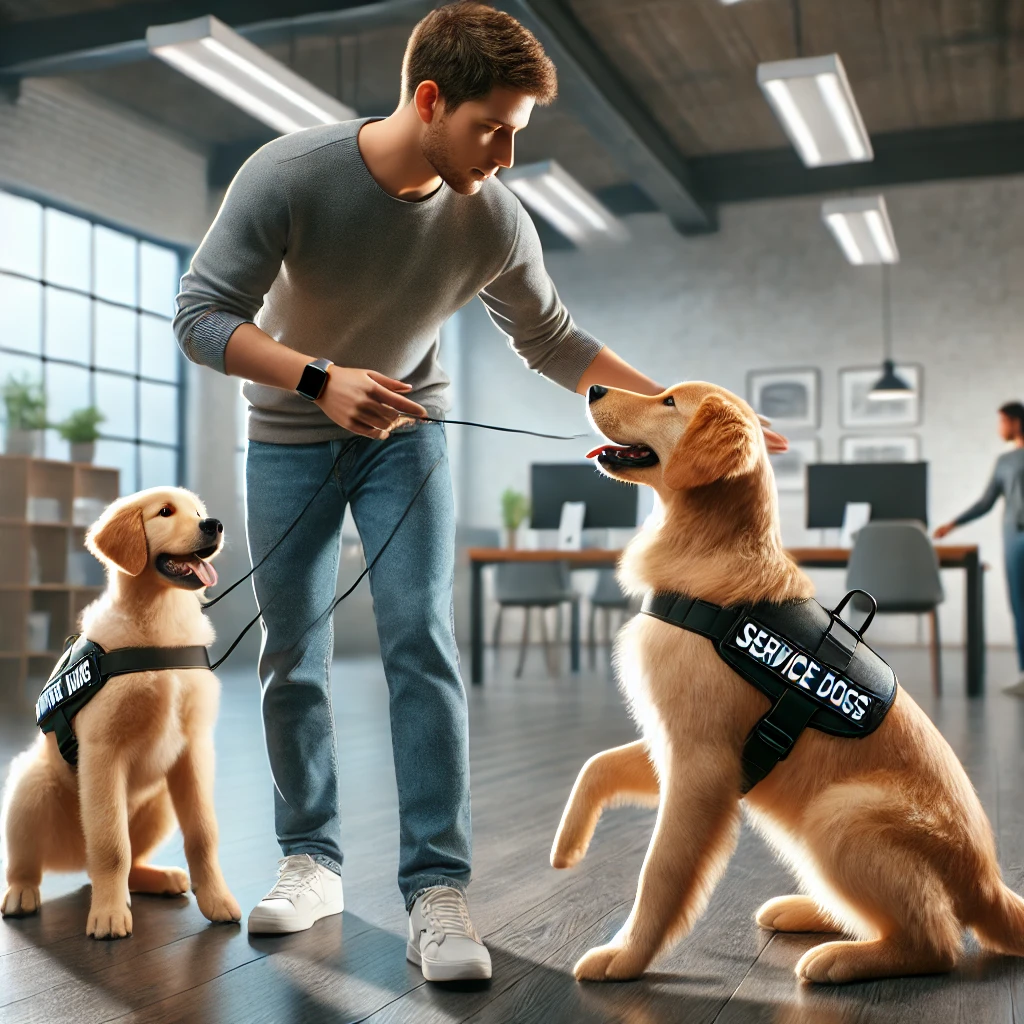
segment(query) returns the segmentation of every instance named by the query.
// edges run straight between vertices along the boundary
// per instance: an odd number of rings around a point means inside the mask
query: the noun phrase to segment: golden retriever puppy
[[[192,885],[200,910],[210,921],[239,921],[241,909],[225,884],[217,856],[217,827],[213,807],[214,752],[212,735],[219,701],[219,683],[207,669],[155,671],[112,676],[72,721],[79,748],[77,772],[61,757],[54,734],[43,734],[12,762],[0,823],[5,849],[7,888],[0,907],[3,916],[32,914],[39,908],[42,872],[87,870],[93,887],[86,934],[100,939],[131,935],[130,891],[178,895],[189,889],[189,877],[180,869],[148,865],[146,857],[180,822]],[[125,647],[210,645],[215,635],[199,601],[202,590],[217,581],[209,561],[223,546],[222,527],[191,492],[178,488],[154,488],[114,502],[86,535],[87,548],[107,565],[108,588],[82,614],[82,634],[108,651]]]
[[[755,915],[758,925],[783,932],[844,931],[851,939],[818,944],[800,959],[795,973],[808,982],[835,982],[950,970],[958,961],[965,926],[990,950],[1024,955],[1024,901],[1002,883],[991,827],[961,764],[934,725],[902,688],[878,730],[862,738],[841,738],[807,727],[789,755],[743,797],[741,793],[741,752],[747,734],[769,707],[769,699],[725,664],[707,638],[642,613],[621,631],[616,652],[624,693],[644,739],[598,754],[585,764],[568,800],[551,852],[552,866],[568,869],[583,858],[603,808],[624,801],[658,806],[657,820],[630,916],[610,943],[587,951],[574,968],[578,980],[631,979],[641,975],[660,951],[693,928],[735,848],[742,801],[756,825],[799,878],[808,895],[784,895],[767,901]],[[757,416],[746,403],[719,387],[695,381],[652,398],[601,388],[591,396],[590,415],[599,432],[616,443],[599,449],[600,468],[617,479],[653,486],[660,498],[658,518],[630,542],[619,575],[632,593],[681,592],[723,606],[811,597],[813,585],[783,550],[772,474]]]

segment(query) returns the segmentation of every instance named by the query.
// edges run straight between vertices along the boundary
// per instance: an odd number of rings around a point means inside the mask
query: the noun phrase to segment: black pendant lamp
[[[877,401],[912,397],[915,391],[896,372],[891,350],[891,321],[889,275],[889,265],[883,264],[881,268],[882,274],[883,308],[883,373],[868,394],[868,399]]]

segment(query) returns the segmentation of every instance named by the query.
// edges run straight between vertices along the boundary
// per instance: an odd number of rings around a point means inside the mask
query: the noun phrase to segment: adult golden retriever
[[[960,957],[964,927],[971,928],[985,948],[1024,955],[1024,901],[1001,882],[992,830],[971,783],[946,741],[903,688],[879,729],[861,739],[837,738],[809,727],[788,757],[742,799],[754,822],[802,882],[809,895],[785,895],[767,901],[755,915],[758,925],[779,931],[848,933],[852,939],[818,944],[799,960],[795,973],[808,982],[834,982],[950,970]],[[617,653],[624,691],[644,739],[598,754],[585,764],[568,800],[550,855],[553,866],[567,869],[583,858],[603,808],[624,801],[658,806],[658,816],[631,913],[613,940],[586,953],[575,966],[578,980],[636,979],[667,945],[690,930],[700,916],[735,847],[740,816],[741,752],[745,737],[770,704],[767,697],[732,671],[705,637],[641,613],[620,634]],[[678,591],[721,605],[807,598],[814,589],[782,547],[774,484],[758,418],[746,403],[719,387],[694,381],[652,398],[601,388],[591,396],[590,415],[599,432],[617,444],[599,449],[599,463],[610,476],[654,487],[660,498],[660,518],[633,540],[624,555],[620,575],[631,592]]]
[[[40,905],[39,887],[44,870],[69,871],[87,869],[93,887],[86,934],[98,938],[119,938],[131,934],[130,892],[182,895],[190,886],[185,871],[146,864],[146,857],[179,821],[199,910],[211,921],[239,921],[242,914],[223,877],[217,855],[217,827],[213,807],[214,754],[212,736],[219,698],[219,681],[206,669],[149,671],[112,677],[76,716],[73,725],[79,747],[77,773],[62,759],[53,733],[42,735],[12,763],[0,821],[5,847],[7,889],[0,906],[3,916],[32,914]],[[82,614],[82,634],[108,650],[125,647],[209,645],[215,635],[199,601],[199,591],[217,581],[209,561],[222,547],[223,531],[194,494],[180,488],[154,488],[114,502],[86,535],[87,547],[107,565],[108,587]]]

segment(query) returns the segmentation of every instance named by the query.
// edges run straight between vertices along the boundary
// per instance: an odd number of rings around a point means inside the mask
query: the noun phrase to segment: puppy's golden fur
[[[1002,883],[991,827],[964,770],[944,738],[902,688],[882,725],[866,739],[844,739],[807,728],[789,756],[743,798],[755,824],[794,870],[808,894],[771,898],[755,915],[759,925],[781,931],[844,931],[851,940],[821,943],[801,957],[795,973],[806,981],[831,982],[950,970],[958,961],[965,926],[989,949],[1024,956],[1024,901]],[[617,652],[624,692],[644,739],[597,755],[585,764],[569,798],[552,848],[551,863],[558,868],[572,867],[583,857],[603,808],[623,801],[658,806],[658,817],[630,916],[612,942],[588,951],[574,968],[579,980],[636,979],[668,944],[689,931],[706,906],[736,844],[740,816],[741,746],[754,723],[769,708],[768,698],[732,671],[704,637],[641,614],[620,633]],[[632,541],[623,558],[620,577],[635,595],[653,590],[684,592],[720,605],[810,597],[813,585],[783,550],[772,474],[757,417],[746,403],[713,384],[687,383],[653,399],[613,390],[590,406],[592,421],[606,437],[622,445],[646,444],[659,458],[648,468],[603,466],[613,477],[653,486],[660,497],[660,518]]]
[[[72,721],[80,750],[77,773],[60,756],[54,734],[42,735],[12,763],[0,821],[5,847],[7,889],[0,906],[3,916],[35,913],[40,904],[39,887],[44,870],[87,870],[93,887],[86,934],[99,938],[124,937],[133,931],[129,892],[183,894],[190,882],[183,870],[149,865],[146,857],[180,822],[193,887],[201,912],[211,921],[239,921],[240,909],[224,881],[217,857],[217,830],[212,799],[214,764],[212,735],[219,699],[219,684],[213,672],[189,668],[113,676]],[[206,561],[221,543],[198,529],[207,512],[194,494],[179,488],[156,488],[120,500],[109,507],[87,535],[88,548],[107,565],[108,583],[105,592],[82,613],[82,633],[108,650],[124,647],[209,645],[215,635],[198,599],[199,579],[186,573],[175,578],[161,571],[160,556],[194,561],[199,550]]]

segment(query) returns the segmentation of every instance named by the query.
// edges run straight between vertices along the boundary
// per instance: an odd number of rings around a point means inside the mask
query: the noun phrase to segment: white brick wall
[[[547,266],[575,319],[654,378],[670,384],[687,378],[712,380],[742,394],[749,369],[805,365],[821,367],[823,390],[821,429],[804,433],[821,438],[823,459],[838,460],[841,430],[838,419],[838,369],[881,362],[880,282],[878,269],[848,266],[820,220],[818,198],[730,206],[722,210],[722,228],[716,235],[687,239],[677,235],[657,214],[629,218],[632,241],[623,247],[588,253],[551,253]],[[930,462],[930,515],[934,524],[951,517],[979,495],[1001,446],[995,434],[995,409],[1006,400],[1024,398],[1021,325],[1024,320],[1024,177],[890,189],[887,198],[903,262],[892,270],[893,343],[897,359],[924,364],[923,422],[908,432],[919,434],[923,458]],[[584,428],[581,400],[524,371],[475,303],[466,313],[465,342],[470,416],[568,433]],[[509,485],[527,489],[529,462],[579,458],[584,445],[478,434],[471,435],[467,457],[478,470],[462,509],[472,523],[498,525],[500,492]],[[1012,635],[1002,570],[999,516],[995,514],[956,533],[955,538],[979,543],[988,562],[987,621],[990,642],[1010,644]],[[945,640],[956,643],[962,637],[962,574],[949,571],[943,618]],[[819,542],[803,528],[803,496],[789,493],[782,500],[784,537],[791,544]],[[872,628],[880,639],[913,640],[918,636],[914,621],[895,617]],[[823,601],[833,599],[843,589],[840,573],[817,573]]]
[[[191,245],[198,243],[208,224],[205,155],[164,128],[104,101],[65,79],[26,79],[17,103],[0,100],[0,183],[25,189],[131,229],[173,242]]]

